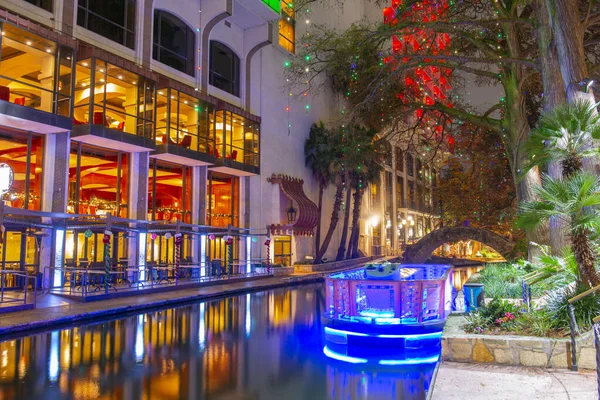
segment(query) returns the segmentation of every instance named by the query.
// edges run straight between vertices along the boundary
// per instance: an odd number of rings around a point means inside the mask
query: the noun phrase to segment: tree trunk
[[[507,105],[503,122],[506,132],[510,132],[504,140],[516,188],[517,199],[519,203],[537,200],[536,188],[541,186],[541,177],[537,168],[532,169],[519,180],[519,176],[520,172],[528,162],[527,156],[523,150],[523,145],[526,141],[529,135],[530,130],[526,117],[525,102],[519,87],[519,81],[514,78],[505,80],[504,85]],[[532,229],[526,231],[528,244],[528,255],[529,261],[540,255],[540,250],[531,243],[544,245],[549,243],[549,233],[548,224],[541,224],[538,228]]]
[[[339,212],[340,210],[343,192],[343,187],[341,183],[337,186],[336,190],[334,202],[330,224],[329,228],[323,242],[315,258],[314,263],[317,264],[321,263],[323,257],[327,251],[328,248],[339,221]]]
[[[573,234],[572,246],[573,252],[581,275],[585,278],[591,287],[600,285],[600,279],[595,269],[595,255],[589,237],[589,233],[585,230],[579,230]]]
[[[346,202],[345,201],[346,206],[342,231],[342,235],[339,246],[337,254],[336,261],[340,261],[344,259],[345,252],[346,248],[346,243],[348,236],[348,230],[350,211],[350,206],[352,190],[351,190],[349,185],[347,185]],[[345,181],[348,182],[348,179]]]
[[[548,13],[550,24],[556,45],[559,65],[564,86],[566,90],[567,101],[572,102],[581,97],[588,97],[583,93],[586,88],[579,83],[589,76],[586,68],[583,41],[583,27],[580,20],[578,0],[546,0],[546,10]]]
[[[346,259],[352,258],[354,253],[355,242],[358,243],[359,229],[359,225],[361,209],[361,204],[362,200],[363,190],[357,189],[354,193],[353,215],[352,220],[351,230],[351,234],[346,255]]]
[[[536,20],[537,20],[536,32],[538,43],[541,72],[543,88],[543,107],[544,111],[550,111],[556,106],[565,102],[566,98],[565,88],[562,79],[560,67],[558,60],[556,45],[553,40],[546,0],[537,0],[534,4]],[[560,218],[555,217],[551,217],[549,221],[549,236],[552,255],[561,255],[563,250],[570,244],[568,232],[569,228],[567,222]],[[548,173],[554,179],[558,179],[562,175],[561,170],[560,162],[554,161],[550,163]]]
[[[316,230],[315,241],[315,255],[319,253],[320,247],[321,228],[322,212],[322,204],[323,196],[325,185],[322,180],[319,184],[318,205],[318,218]]]

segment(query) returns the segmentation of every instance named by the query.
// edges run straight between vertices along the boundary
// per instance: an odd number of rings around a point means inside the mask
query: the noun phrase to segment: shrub
[[[480,309],[482,316],[487,319],[494,322],[500,319],[505,318],[507,313],[514,315],[518,313],[518,308],[514,305],[505,300],[498,298],[493,298],[490,302]]]
[[[552,318],[554,327],[561,329],[569,329],[568,300],[577,295],[584,292],[586,288],[579,286],[569,286],[569,287],[549,293],[546,307]],[[600,314],[600,294],[594,294],[585,297],[574,303],[575,318],[581,330],[590,330],[593,324],[593,319]]]
[[[464,331],[471,333],[482,333],[489,328],[492,322],[489,318],[484,317],[480,311],[475,311],[466,315],[465,318],[467,322],[464,326]]]
[[[529,334],[535,336],[547,337],[554,333],[556,333],[551,314],[547,309],[538,309],[525,313],[521,313],[515,321],[515,330],[519,333]]]

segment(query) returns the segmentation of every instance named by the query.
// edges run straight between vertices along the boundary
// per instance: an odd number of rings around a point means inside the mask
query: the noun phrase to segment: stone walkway
[[[443,362],[439,368],[431,399],[436,400],[461,400],[465,399],[474,400],[533,400],[537,399],[550,400],[589,400],[598,399],[598,395],[595,371],[590,373],[579,373],[562,370],[552,370],[536,368]]]

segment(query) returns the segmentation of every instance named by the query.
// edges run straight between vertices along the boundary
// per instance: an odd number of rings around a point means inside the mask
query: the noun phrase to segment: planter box
[[[294,273],[294,268],[295,267],[292,266],[288,267],[271,267],[270,270],[271,275],[276,276],[281,276],[290,275]],[[266,274],[267,272],[267,268],[263,267],[256,267],[255,269],[256,273],[262,274]]]

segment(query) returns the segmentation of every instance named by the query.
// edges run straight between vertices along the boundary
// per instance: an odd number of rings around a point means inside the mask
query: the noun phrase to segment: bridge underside
[[[495,233],[485,229],[472,227],[462,227],[444,227],[434,231],[425,236],[415,244],[409,246],[403,254],[403,258],[405,262],[416,263],[423,263],[430,257],[433,251],[445,243],[449,243],[468,240],[474,240],[482,243],[492,248],[504,257],[509,258],[512,253],[515,243]]]

